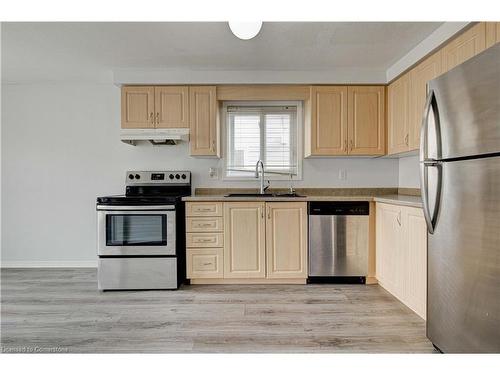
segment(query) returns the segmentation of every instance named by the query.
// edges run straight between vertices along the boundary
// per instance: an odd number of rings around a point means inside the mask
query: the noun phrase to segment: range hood
[[[148,141],[154,145],[174,145],[182,141],[189,141],[189,128],[170,128],[168,129],[164,128],[162,129],[121,129],[120,137],[122,142],[135,146],[139,141]]]

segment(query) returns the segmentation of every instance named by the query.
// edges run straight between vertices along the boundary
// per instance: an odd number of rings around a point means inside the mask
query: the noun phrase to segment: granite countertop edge
[[[281,201],[294,201],[298,202],[303,201],[373,201],[383,203],[422,208],[421,196],[401,195],[383,195],[341,196],[336,196],[332,195],[328,196],[315,196],[313,195],[301,197],[256,197],[252,196],[242,197],[227,197],[223,195],[197,195],[193,196],[182,197],[183,201],[190,202],[216,201],[219,202],[234,202],[241,201],[245,202],[252,201],[268,201],[272,202]]]

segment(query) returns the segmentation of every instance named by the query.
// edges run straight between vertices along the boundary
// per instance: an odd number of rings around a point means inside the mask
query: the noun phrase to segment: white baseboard
[[[1,268],[97,268],[97,260],[85,261],[3,261],[3,259],[0,263]]]

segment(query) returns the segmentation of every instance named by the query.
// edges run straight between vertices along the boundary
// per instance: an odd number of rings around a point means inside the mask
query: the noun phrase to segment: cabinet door
[[[347,86],[313,86],[311,89],[311,111],[310,138],[310,155],[324,156],[347,155]]]
[[[217,113],[216,86],[191,86],[189,89],[189,113],[190,133],[191,155],[196,156],[219,156],[219,144],[218,140],[219,134],[217,123]]]
[[[495,44],[500,42],[500,22],[486,22],[485,29],[486,27],[486,48],[488,48],[494,45]]]
[[[157,128],[185,128],[189,127],[189,110],[188,106],[189,98],[187,86],[157,86],[155,89],[155,122]]]
[[[420,131],[423,115],[424,108],[427,96],[427,82],[435,78],[441,74],[441,53],[440,51],[430,56],[410,71],[410,96],[409,100],[410,106],[409,137],[409,150],[419,149],[420,144]]]
[[[154,87],[150,86],[124,86],[121,90],[121,127],[125,129],[136,128],[154,128]]]
[[[376,205],[376,276],[381,286],[391,293],[400,298],[404,287],[401,282],[401,271],[399,266],[401,257],[402,241],[402,219],[401,208],[397,206],[378,203]]]
[[[265,202],[232,202],[230,203],[224,203],[224,278],[266,278],[265,259],[265,222],[264,218]]]
[[[383,155],[385,152],[385,97],[384,93],[385,89],[383,86],[350,86],[348,89],[348,153],[354,155]]]
[[[405,252],[404,263],[406,271],[404,275],[406,288],[403,302],[423,318],[426,319],[426,301],[427,279],[427,229],[425,220],[421,209],[410,207],[404,207],[403,212],[403,222],[405,246],[404,245]]]
[[[407,73],[388,86],[388,154],[394,154],[410,150],[409,149],[409,77]]]
[[[267,264],[267,278],[307,278],[307,204],[304,202],[274,202],[270,203],[266,203],[267,218],[266,223],[266,242]]]
[[[474,26],[453,40],[444,47],[442,51],[442,61],[443,73],[448,71],[458,65],[483,51],[486,47],[486,27],[484,21]]]

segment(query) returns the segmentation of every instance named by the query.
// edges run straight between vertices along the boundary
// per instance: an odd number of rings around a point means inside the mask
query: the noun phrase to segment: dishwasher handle
[[[315,202],[309,202],[309,215],[330,215],[328,216],[336,215],[351,215],[360,216],[369,215],[369,202],[365,201],[319,201]]]

